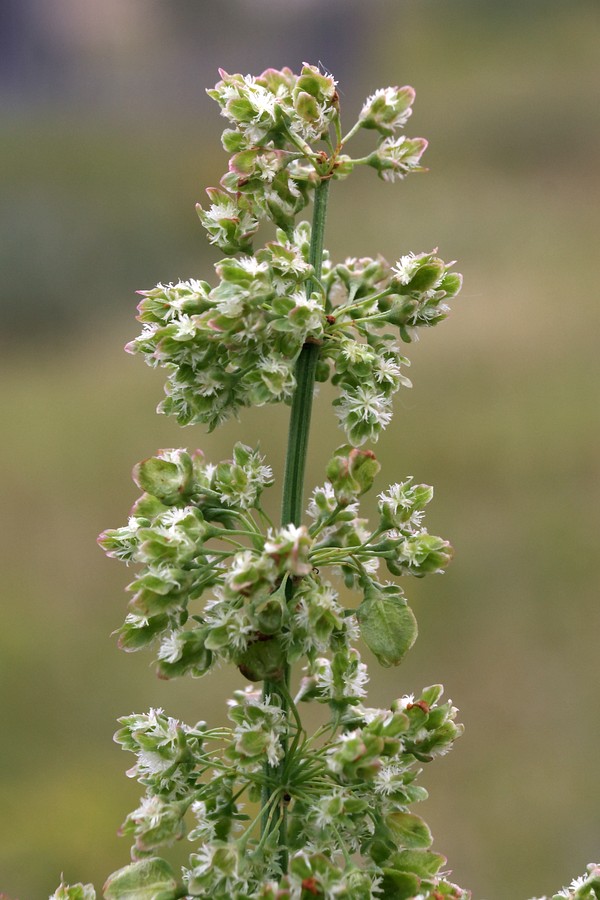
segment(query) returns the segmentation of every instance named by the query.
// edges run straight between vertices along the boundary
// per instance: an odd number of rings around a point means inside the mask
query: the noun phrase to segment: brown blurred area
[[[422,809],[458,883],[473,890],[474,900],[516,900],[553,892],[600,858],[600,711],[598,567],[599,438],[598,285],[600,106],[600,12],[596,0],[504,2],[493,0],[305,0],[5,0],[0,8],[1,337],[0,373],[4,428],[1,450],[0,809],[0,892],[25,900],[47,897],[61,880],[102,882],[128,859],[128,845],[115,832],[140,793],[123,773],[133,762],[111,742],[117,716],[158,706],[187,720],[223,721],[224,702],[240,676],[223,670],[200,681],[158,682],[148,653],[122,655],[110,635],[124,617],[128,573],[95,548],[96,533],[123,523],[136,494],[128,470],[160,447],[202,447],[212,460],[227,457],[235,439],[261,444],[280,475],[287,417],[285,409],[251,410],[210,436],[155,415],[163,378],[120,349],[135,333],[135,291],[180,278],[210,277],[218,254],[207,244],[193,208],[206,186],[217,183],[227,162],[218,140],[224,122],[204,92],[217,79],[217,67],[244,72],[318,61],[338,78],[345,123],[351,125],[365,95],[386,84],[414,84],[418,97],[406,133],[428,137],[427,174],[390,187],[365,170],[333,189],[326,242],[335,258],[381,252],[390,259],[438,246],[444,259],[457,259],[466,281],[449,320],[408,348],[415,388],[398,396],[393,423],[376,448],[383,466],[379,489],[410,474],[437,487],[428,528],[452,540],[457,557],[444,577],[403,583],[420,624],[420,639],[401,669],[372,671],[371,698],[374,705],[438,681],[460,709],[467,730],[450,755],[422,775],[431,796]],[[330,451],[342,441],[324,390],[317,401],[309,485],[319,483]]]

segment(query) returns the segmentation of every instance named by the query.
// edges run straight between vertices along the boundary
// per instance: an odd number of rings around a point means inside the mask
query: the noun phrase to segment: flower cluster
[[[367,157],[365,162],[377,170],[378,174],[383,180],[392,182],[403,178],[412,171],[419,171],[421,158],[429,143],[423,138],[409,138],[404,135],[396,136],[396,131],[405,125],[412,112],[412,107],[415,97],[414,89],[408,85],[401,88],[391,87],[378,90],[364,102],[357,124],[360,127],[378,131],[381,136],[376,150]]]
[[[403,341],[414,339],[416,327],[434,325],[446,316],[449,300],[459,292],[462,278],[433,253],[402,256],[395,267],[380,259],[349,259],[335,267],[313,242],[309,224],[294,222],[320,181],[344,177],[357,164],[373,165],[384,179],[392,180],[418,168],[427,141],[396,136],[411,114],[415,91],[409,87],[380,89],[367,99],[353,128],[343,137],[334,78],[306,64],[300,74],[269,69],[256,78],[221,72],[222,79],[210,93],[232,127],[223,133],[223,146],[231,154],[229,169],[218,188],[208,188],[210,206],[197,209],[210,241],[229,256],[216,264],[217,286],[195,279],[143,290],[138,317],[143,326],[141,334],[127,345],[128,352],[142,354],[149,365],[167,369],[166,397],[158,408],[184,424],[203,423],[212,429],[243,407],[291,401],[296,386],[295,367],[301,350],[308,342],[319,346],[318,381],[330,378],[340,388],[335,410],[350,442],[359,444],[376,438],[392,419],[392,394],[411,383],[401,369],[409,365],[389,331],[397,328]],[[355,161],[340,151],[361,128],[380,133],[380,143],[372,155]],[[277,228],[275,239],[252,255],[252,240],[263,217],[271,220]]]
[[[331,381],[338,391],[333,404],[348,442],[337,450],[327,466],[325,483],[312,492],[304,525],[300,502],[285,500],[282,524],[275,526],[262,507],[262,492],[273,483],[272,471],[258,451],[237,443],[232,458],[213,465],[199,451],[163,450],[135,467],[133,476],[142,493],[125,526],[105,531],[98,539],[108,555],[135,567],[127,618],[119,631],[120,647],[130,651],[155,643],[159,676],[204,675],[217,663],[232,663],[251,684],[229,701],[229,727],[210,729],[202,721],[191,728],[157,710],[123,717],[114,739],[137,758],[128,775],[138,780],[146,792],[120,829],[132,842],[132,863],[111,875],[104,888],[105,900],[200,898],[215,900],[309,900],[317,898],[434,900],[469,897],[448,880],[426,824],[410,807],[427,795],[417,781],[420,765],[447,751],[460,732],[451,703],[441,703],[439,686],[400,699],[384,710],[366,707],[367,668],[356,645],[361,640],[383,666],[398,665],[417,638],[416,620],[399,585],[378,574],[422,576],[443,571],[453,553],[448,542],[427,532],[422,520],[433,489],[407,478],[379,494],[375,526],[360,515],[360,497],[372,488],[380,467],[373,453],[358,447],[375,439],[391,420],[393,395],[409,382],[399,343],[442,320],[462,281],[436,253],[404,255],[392,266],[379,256],[332,263],[322,244],[328,183],[365,164],[390,182],[418,169],[427,141],[399,134],[411,115],[415,91],[409,87],[379,89],[366,100],[352,129],[343,134],[335,80],[306,63],[300,73],[269,69],[256,78],[224,73],[211,94],[228,123],[221,142],[230,156],[228,170],[197,212],[210,240],[226,257],[215,264],[216,286],[195,278],[143,291],[138,310],[143,332],[125,348],[167,372],[166,396],[159,408],[183,424],[202,423],[212,429],[244,407],[286,402],[309,403],[314,381]],[[195,846],[180,876],[157,853],[185,837]],[[300,717],[301,704],[312,700],[329,709],[330,720],[309,736]],[[347,143],[360,130],[377,133],[376,150],[357,160],[345,153]],[[62,885],[54,896],[62,900],[94,900],[93,887]],[[274,238],[254,253],[253,240],[264,218],[276,226]],[[314,195],[313,225],[295,221]],[[347,607],[340,580],[359,597]],[[286,495],[298,480],[286,472]],[[292,691],[291,666],[296,663],[299,677]]]
[[[221,80],[208,94],[219,103],[222,114],[233,127],[226,129],[222,138],[223,146],[231,155],[228,172],[221,178],[221,190],[209,189],[212,206],[206,211],[199,207],[200,219],[208,231],[210,240],[226,252],[245,251],[261,217],[268,217],[279,226],[287,229],[293,225],[295,217],[307,204],[318,179],[322,157],[316,147],[328,136],[330,128],[339,122],[338,98],[333,78],[310,65],[304,65],[299,76],[285,68],[279,71],[270,68],[255,78],[221,71]],[[348,167],[337,158],[331,169],[332,177],[343,177]]]
[[[181,424],[206,423],[211,430],[242,407],[290,400],[295,386],[294,365],[306,341],[319,341],[323,333],[325,315],[317,296],[306,292],[313,268],[307,263],[309,232],[306,226],[297,228],[289,239],[280,230],[276,239],[255,256],[224,259],[215,266],[220,282],[213,290],[205,282],[191,281],[156,288],[142,293],[138,317],[144,326],[141,335],[126,346],[129,352],[142,354],[150,366],[161,366],[169,372],[165,397],[158,410],[175,416]]]
[[[230,661],[261,635],[262,596],[251,609],[243,609],[251,587],[269,592],[285,573],[301,569],[306,548],[300,533],[295,544],[286,530],[284,547],[274,532],[270,536],[271,546],[251,515],[253,510],[264,517],[259,501],[264,488],[272,483],[272,473],[260,454],[241,444],[235,445],[233,459],[214,465],[206,462],[202,453],[188,454],[185,450],[167,450],[139,464],[134,470],[134,479],[143,491],[126,526],[105,531],[98,540],[108,555],[142,566],[128,589],[134,594],[129,605],[129,613],[119,633],[119,643],[124,650],[136,650],[161,636],[158,654],[160,674],[168,678],[188,671],[197,676],[207,671],[218,656]],[[204,616],[191,616],[191,605],[205,599]],[[205,592],[214,592],[207,601]],[[224,538],[231,546],[223,547]]]
[[[452,556],[448,542],[427,532],[422,522],[424,507],[432,498],[432,488],[406,481],[379,495],[380,523],[372,530],[360,515],[358,497],[370,488],[380,467],[372,452],[342,446],[327,466],[328,481],[314,492],[308,507],[311,526],[262,527],[261,493],[272,481],[271,471],[258,452],[238,443],[231,461],[209,464],[200,451],[165,450],[135,466],[134,479],[144,491],[125,526],[105,531],[98,539],[109,556],[140,566],[128,589],[133,594],[125,622],[119,632],[120,647],[132,651],[158,640],[158,673],[163,677],[205,674],[219,660],[235,664],[250,681],[279,677],[285,664],[305,657],[307,665],[299,697],[346,705],[363,698],[367,672],[352,647],[359,626],[362,637],[383,665],[397,664],[416,639],[416,621],[399,586],[373,580],[381,560],[392,574],[422,575],[443,570]],[[360,589],[364,597],[356,610],[345,610],[332,584],[319,571],[329,566],[342,573],[348,585]]]
[[[209,730],[203,722],[191,728],[152,709],[149,714],[124,717],[115,739],[139,758],[133,772],[146,784],[146,796],[120,829],[134,840],[133,863],[110,876],[103,895],[110,900],[126,897],[128,890],[146,888],[148,898],[210,897],[216,900],[289,897],[374,898],[392,895],[402,885],[411,887],[410,897],[469,898],[439,873],[446,859],[430,849],[432,839],[427,825],[408,808],[428,795],[416,782],[420,764],[445,751],[460,732],[451,703],[439,704],[440,686],[427,688],[417,701],[411,695],[399,699],[387,710],[358,706],[342,722],[339,736],[323,748],[297,730],[287,765],[286,796],[269,810],[276,819],[284,805],[289,809],[289,871],[281,874],[273,849],[257,828],[257,821],[244,814],[240,799],[245,793],[251,801],[256,792],[256,775],[265,756],[270,767],[279,764],[283,714],[278,702],[251,689],[236,692],[229,708],[234,730]],[[195,847],[180,879],[156,851],[186,836]],[[94,900],[92,887],[61,887],[53,897],[62,900]],[[350,853],[361,853],[368,862],[365,866],[351,860]]]
[[[296,385],[295,366],[303,346],[311,342],[319,346],[319,380],[330,378],[340,391],[334,407],[351,444],[374,440],[392,419],[392,396],[402,386],[411,386],[401,368],[409,365],[388,329],[395,328],[404,341],[414,340],[417,328],[435,325],[448,314],[448,301],[460,291],[461,277],[433,253],[403,256],[393,268],[382,259],[349,260],[333,267],[325,256],[319,292],[310,288],[313,269],[309,262],[311,233],[308,223],[301,223],[288,238],[280,229],[276,239],[255,255],[224,259],[214,267],[221,280],[216,289],[201,281],[182,282],[144,292],[137,316],[144,326],[141,335],[126,346],[129,352],[142,354],[150,366],[162,366],[169,374],[160,412],[175,415],[181,424],[206,423],[211,429],[238,411],[240,407],[290,401]]]

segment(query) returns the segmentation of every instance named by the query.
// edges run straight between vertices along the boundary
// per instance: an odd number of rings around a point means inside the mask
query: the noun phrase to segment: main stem
[[[319,344],[306,342],[296,364],[296,386],[291,409],[284,479],[281,522],[284,527],[289,524],[300,525],[303,511],[304,480],[316,369],[319,352]],[[284,874],[288,867],[287,830],[287,805],[284,797],[285,787],[282,783],[288,749],[290,665],[286,665],[282,680],[283,690],[279,682],[264,680],[263,697],[277,694],[288,721],[288,731],[282,741],[284,756],[276,771],[265,764],[265,784],[262,791],[263,831],[269,828],[268,804],[275,790],[282,790],[279,830],[280,861]],[[320,281],[329,183],[329,178],[321,180],[315,190],[309,260],[314,269],[314,280]],[[312,278],[307,284],[307,297],[311,294],[313,287]],[[289,590],[288,603],[294,586],[288,581]],[[275,787],[273,782],[279,783],[279,788]]]

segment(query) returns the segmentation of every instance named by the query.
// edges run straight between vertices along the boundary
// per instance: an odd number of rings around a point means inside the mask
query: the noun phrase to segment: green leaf
[[[103,890],[105,900],[156,900],[160,896],[161,900],[168,900],[179,896],[178,884],[177,879],[170,865],[163,859],[155,857],[131,864],[115,872],[108,878]]]
[[[387,900],[410,900],[418,894],[420,883],[419,879],[415,875],[389,868],[384,868],[382,881],[380,887],[382,895]]]
[[[428,707],[432,707],[440,698],[443,695],[444,689],[441,684],[436,684],[423,689],[420,700],[425,703]]]
[[[157,615],[147,619],[146,624],[140,624],[145,621],[141,618],[139,624],[126,621],[117,633],[119,635],[118,644],[119,648],[127,652],[135,651],[144,646],[152,642],[157,635],[162,631],[166,629],[169,623],[169,617],[166,615]]]
[[[394,585],[391,590],[371,584],[365,592],[365,598],[357,610],[357,619],[360,625],[362,638],[383,667],[398,665],[415,642],[418,631],[416,619],[400,590]]]
[[[421,850],[407,849],[395,854],[390,862],[393,867],[398,870],[411,872],[422,878],[427,878],[436,875],[442,865],[445,865],[447,861],[443,855],[427,850]]]
[[[285,649],[276,638],[253,642],[235,661],[242,675],[250,681],[255,682],[264,680],[275,681],[280,681],[283,677],[285,671],[286,657]]]
[[[172,505],[182,500],[188,492],[191,486],[193,473],[191,457],[182,450],[176,457],[176,462],[159,457],[151,457],[141,462],[134,467],[133,474],[134,480],[141,489],[168,506]]]
[[[408,849],[426,849],[432,844],[432,836],[428,826],[419,816],[411,813],[397,811],[388,814],[385,818],[385,825],[390,829],[398,845]]]

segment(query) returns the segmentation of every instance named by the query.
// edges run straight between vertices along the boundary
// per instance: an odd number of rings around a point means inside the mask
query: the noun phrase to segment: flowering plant
[[[418,170],[427,141],[400,133],[410,118],[415,91],[409,87],[380,89],[365,101],[355,124],[344,135],[335,80],[312,65],[299,72],[269,69],[256,78],[225,74],[210,93],[229,124],[221,142],[230,156],[228,170],[198,213],[209,239],[226,256],[215,265],[216,285],[193,279],[140,292],[141,333],[126,348],[167,372],[166,396],[159,408],[182,423],[215,427],[243,407],[281,402],[292,406],[280,524],[272,523],[261,502],[273,482],[272,470],[259,451],[238,442],[230,459],[212,464],[199,450],[165,449],[134,467],[134,480],[142,492],[125,526],[104,532],[99,541],[109,556],[136,565],[127,616],[119,632],[119,645],[128,652],[153,644],[160,677],[203,676],[220,663],[234,664],[249,684],[230,699],[227,727],[182,724],[159,709],[123,717],[115,738],[137,760],[128,773],[142,784],[146,794],[121,827],[133,842],[131,863],[110,876],[103,890],[106,900],[173,900],[177,898],[308,900],[315,898],[434,900],[471,897],[449,880],[444,856],[432,850],[431,830],[411,808],[428,795],[418,781],[422,766],[448,750],[462,730],[439,684],[394,700],[384,709],[366,706],[367,669],[355,644],[360,638],[382,666],[398,666],[417,637],[416,619],[399,584],[386,576],[422,576],[443,571],[453,555],[449,542],[428,532],[423,519],[434,490],[407,477],[379,492],[376,522],[369,524],[360,511],[360,497],[372,488],[381,466],[368,448],[391,421],[393,393],[411,385],[405,373],[409,363],[396,340],[409,344],[424,329],[442,322],[462,280],[434,251],[401,255],[393,266],[381,257],[332,262],[323,244],[329,184],[349,176],[356,166],[369,166],[390,183]],[[345,437],[304,509],[304,475],[314,385],[329,380],[338,389],[333,404]],[[593,868],[558,897],[600,898],[600,870]],[[178,874],[160,854],[185,836],[192,846],[188,865]],[[375,132],[375,149],[357,159],[345,152],[353,136],[360,130]],[[321,703],[327,720],[311,735],[302,723],[302,705]],[[61,886],[53,896],[65,900],[93,900],[91,885]],[[276,226],[270,241],[254,250],[254,238],[264,219]],[[312,200],[312,223],[296,219]],[[341,583],[358,598],[347,606]]]

